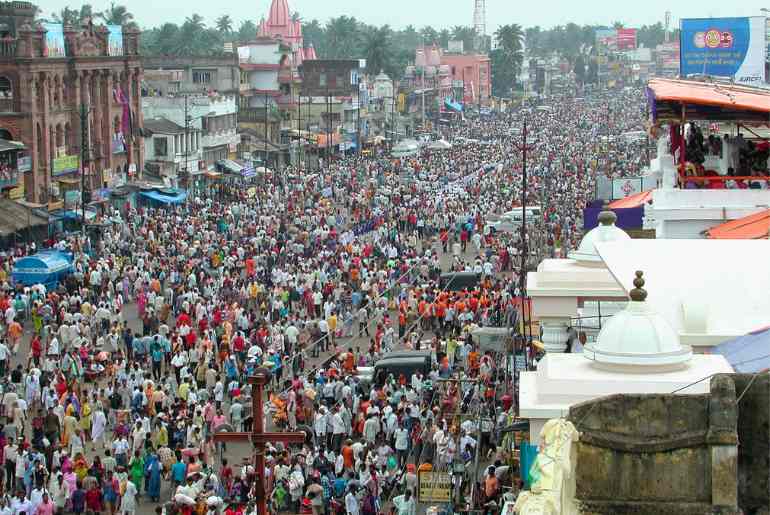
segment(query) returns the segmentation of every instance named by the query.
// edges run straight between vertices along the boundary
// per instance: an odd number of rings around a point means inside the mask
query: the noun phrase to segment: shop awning
[[[704,82],[689,80],[663,79],[651,79],[648,84],[648,98],[651,104],[654,120],[673,121],[681,119],[683,105],[687,120],[766,122],[770,119],[770,91],[755,88],[724,83]]]
[[[224,159],[216,162],[221,166],[228,172],[240,174],[243,169],[243,166],[231,160],[227,159]]]
[[[0,152],[18,150],[23,150],[27,147],[21,142],[14,141],[10,140],[0,139]]]
[[[609,204],[609,208],[614,209],[635,208],[645,204],[652,199],[652,194],[653,190],[649,190],[629,196],[622,199],[615,200]]]
[[[770,210],[765,210],[758,213],[724,223],[705,231],[707,238],[714,239],[768,239],[768,234],[770,231]]]
[[[0,236],[8,236],[14,233],[29,227],[48,225],[48,219],[12,200],[6,199],[0,199]]]
[[[168,189],[159,191],[157,190],[143,191],[139,194],[149,200],[162,204],[168,205],[181,204],[187,197],[187,193],[185,190],[177,189]]]
[[[770,345],[770,328],[765,327],[748,334],[720,344],[713,348],[712,353],[724,356],[736,372],[741,373],[756,373],[770,369],[770,356],[767,350]]]

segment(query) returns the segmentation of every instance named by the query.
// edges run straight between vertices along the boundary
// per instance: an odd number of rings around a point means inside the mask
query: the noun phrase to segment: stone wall
[[[735,406],[735,386],[728,376],[718,376],[711,379],[711,395],[615,395],[573,406],[570,410],[569,419],[581,434],[577,449],[576,496],[583,514],[642,514],[691,515],[708,513],[737,514],[737,416]]]

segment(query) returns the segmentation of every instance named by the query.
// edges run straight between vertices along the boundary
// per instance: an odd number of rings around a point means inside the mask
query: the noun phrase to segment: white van
[[[534,223],[535,220],[542,216],[542,211],[540,206],[528,206],[524,211],[521,207],[507,212],[502,215],[498,221],[486,223],[486,226],[491,233],[500,232],[513,232],[521,228],[525,213],[526,219],[528,225]]]

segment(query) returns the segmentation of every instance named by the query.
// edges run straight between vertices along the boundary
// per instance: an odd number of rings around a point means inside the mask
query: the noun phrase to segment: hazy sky
[[[538,25],[545,27],[572,22],[580,24],[610,24],[618,19],[628,26],[635,26],[663,21],[666,10],[672,10],[672,25],[677,26],[679,17],[761,16],[760,8],[770,6],[770,0],[742,0],[738,3],[713,0],[648,0],[634,1],[612,0],[541,0],[537,1],[505,0],[486,0],[488,32],[493,32],[496,26],[508,23],[518,23],[524,26]],[[430,25],[437,28],[471,24],[474,0],[289,0],[290,10],[299,12],[304,20],[317,18],[321,21],[344,14],[357,17],[367,23],[380,25],[387,23],[398,29],[410,24],[420,27]],[[126,5],[141,27],[157,25],[167,21],[179,23],[192,13],[200,14],[210,25],[219,15],[228,14],[236,21],[236,28],[241,20],[249,19],[257,21],[268,12],[271,0],[231,1],[191,0],[120,0],[115,3]],[[97,11],[109,6],[110,0],[95,0],[88,2],[77,0],[31,0],[42,8],[46,16],[66,6],[78,8],[84,3],[91,3]]]

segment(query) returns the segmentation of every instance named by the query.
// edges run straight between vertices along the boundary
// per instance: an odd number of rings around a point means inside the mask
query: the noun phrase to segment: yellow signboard
[[[8,195],[9,199],[14,200],[22,199],[25,194],[25,189],[23,176],[21,176],[18,182],[18,186],[8,191]]]
[[[447,503],[451,501],[452,484],[451,475],[447,472],[423,471],[418,474],[418,501],[426,503],[434,502],[439,503]]]

